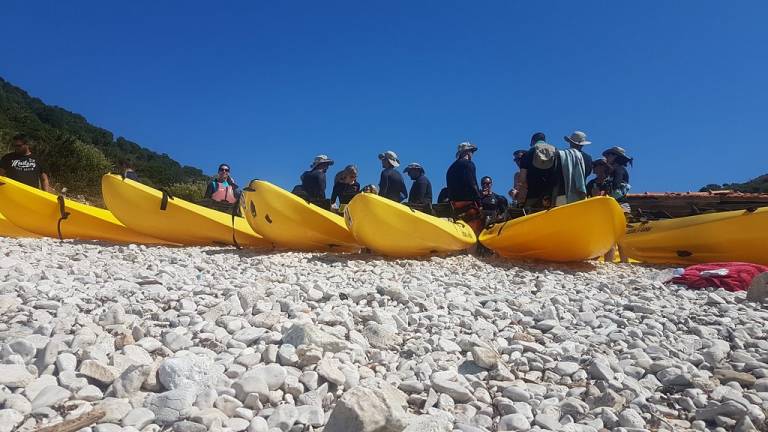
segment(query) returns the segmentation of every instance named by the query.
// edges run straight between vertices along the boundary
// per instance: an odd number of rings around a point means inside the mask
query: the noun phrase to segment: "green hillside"
[[[720,185],[718,184],[710,184],[702,188],[700,191],[704,192],[714,190],[730,190],[747,193],[768,193],[768,174],[766,174],[744,183],[729,183]]]
[[[198,198],[208,178],[199,168],[183,166],[166,154],[156,153],[122,137],[116,137],[109,131],[92,125],[82,116],[59,107],[48,105],[39,99],[31,96],[25,91],[0,78],[0,153],[9,152],[11,138],[17,133],[26,133],[34,139],[33,151],[45,159],[51,172],[51,183],[58,191],[65,187],[69,196],[81,195],[93,202],[100,203],[100,179],[103,174],[115,170],[119,160],[127,159],[133,162],[142,181],[149,185],[187,192],[178,195]]]

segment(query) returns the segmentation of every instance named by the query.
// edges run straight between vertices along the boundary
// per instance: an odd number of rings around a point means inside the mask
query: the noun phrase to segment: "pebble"
[[[465,255],[414,260],[385,260],[373,255],[356,256],[289,252],[262,253],[213,247],[170,248],[0,238],[1,315],[0,359],[0,432],[36,429],[100,405],[108,415],[82,432],[202,432],[208,430],[260,432],[296,432],[304,430],[379,432],[500,431],[557,430],[579,432],[656,429],[656,415],[677,429],[746,431],[764,423],[768,399],[768,345],[763,336],[768,313],[759,302],[744,302],[747,294],[713,290],[690,290],[662,283],[666,271],[653,267],[589,263],[587,268],[561,264],[525,263]],[[27,266],[11,257],[23,257],[39,266]]]

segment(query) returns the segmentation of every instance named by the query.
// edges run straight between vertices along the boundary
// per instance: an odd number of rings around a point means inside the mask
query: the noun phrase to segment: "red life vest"
[[[214,201],[227,202],[232,204],[236,202],[236,200],[232,186],[227,182],[220,182],[213,180],[214,191],[211,197]]]

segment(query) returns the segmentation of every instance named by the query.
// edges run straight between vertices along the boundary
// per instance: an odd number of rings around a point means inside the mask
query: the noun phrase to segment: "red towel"
[[[703,264],[691,266],[685,269],[683,274],[670,280],[670,282],[675,284],[684,285],[692,289],[713,288],[723,288],[729,291],[744,291],[748,290],[754,277],[760,274],[768,271],[768,267],[756,264],[737,262],[729,262],[725,263],[715,263]],[[700,274],[703,272],[710,272],[725,269],[728,273],[724,275],[710,273]]]

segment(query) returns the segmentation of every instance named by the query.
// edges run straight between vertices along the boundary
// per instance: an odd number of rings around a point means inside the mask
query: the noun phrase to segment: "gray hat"
[[[393,167],[398,167],[400,164],[399,158],[398,158],[397,154],[392,151],[387,150],[383,153],[378,155],[378,158],[383,161],[383,160],[387,160],[391,163]]]
[[[565,141],[571,144],[578,145],[588,145],[593,142],[587,140],[587,134],[579,130],[573,132],[570,136],[564,136]]]
[[[311,168],[314,168],[322,164],[334,165],[334,161],[330,159],[327,155],[321,154],[316,156],[315,156],[311,165]]]
[[[466,141],[459,144],[458,143],[456,157],[458,157],[467,152],[473,152],[477,151],[478,147],[474,144],[468,141]]]
[[[409,170],[415,169],[422,170],[420,171],[425,172],[424,168],[418,163],[414,163],[411,163],[406,166],[403,171],[406,172],[410,171]]]

